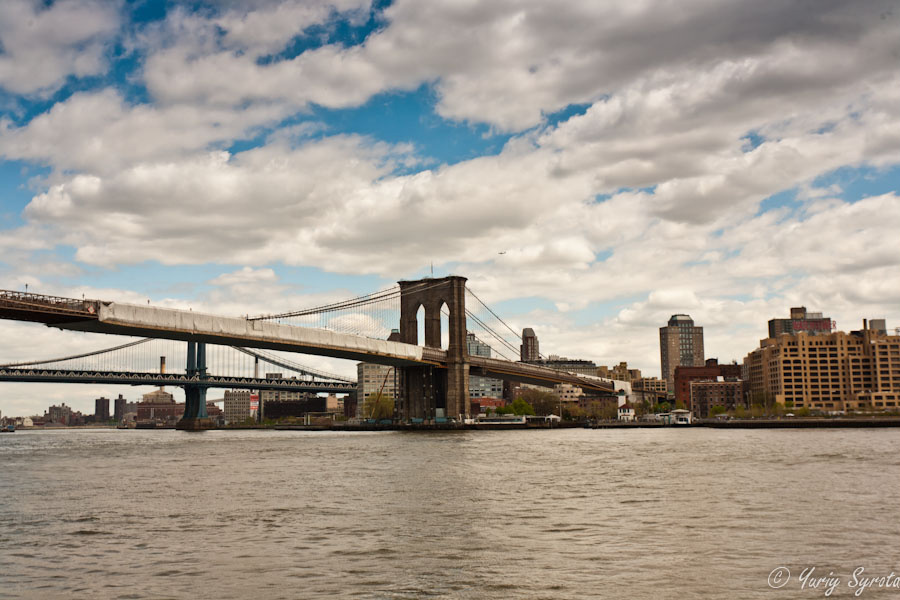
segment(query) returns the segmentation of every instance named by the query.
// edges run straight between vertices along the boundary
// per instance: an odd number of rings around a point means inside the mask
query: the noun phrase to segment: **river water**
[[[188,432],[128,430],[21,431],[0,435],[0,593],[2,598],[573,598],[823,598],[826,583],[811,589],[810,580],[830,573],[841,581],[830,597],[854,597],[853,571],[863,566],[862,576],[900,573],[900,430],[772,430],[644,429],[411,433],[362,433],[239,431]],[[779,590],[767,583],[776,566],[791,569],[792,575]],[[900,591],[875,585],[858,597],[898,598]],[[815,574],[801,581],[801,570],[812,567]]]

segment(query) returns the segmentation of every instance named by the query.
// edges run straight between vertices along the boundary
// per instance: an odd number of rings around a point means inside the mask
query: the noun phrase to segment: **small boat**
[[[10,424],[6,426],[1,428],[0,427],[0,432],[15,432],[15,426],[14,424]]]

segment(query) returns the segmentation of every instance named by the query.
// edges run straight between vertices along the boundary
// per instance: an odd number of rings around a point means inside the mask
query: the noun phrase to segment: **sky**
[[[688,313],[705,330],[706,357],[740,361],[766,336],[766,322],[802,305],[831,317],[841,330],[860,329],[863,318],[885,318],[889,328],[900,326],[900,13],[895,0],[655,1],[280,0],[226,1],[4,0],[0,5],[0,288],[187,308],[228,315],[269,313],[308,307],[389,287],[399,279],[457,274],[514,328],[533,327],[544,353],[630,366],[659,377],[659,330],[674,313]],[[122,343],[120,338],[63,332],[33,324],[0,322],[0,363],[46,358]],[[33,414],[62,401],[90,413],[97,396],[138,398],[142,388],[0,383],[0,410],[4,415]],[[352,362],[302,356],[302,363],[347,375],[356,372]]]

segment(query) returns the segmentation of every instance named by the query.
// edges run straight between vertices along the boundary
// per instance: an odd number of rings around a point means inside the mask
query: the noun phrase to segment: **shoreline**
[[[216,428],[211,431],[336,431],[359,432],[390,431],[418,432],[433,431],[472,431],[585,429],[689,429],[698,428],[721,429],[817,429],[840,428],[887,428],[900,427],[900,417],[861,417],[857,418],[821,418],[753,419],[696,422],[686,425],[678,425],[653,422],[622,422],[578,423],[574,422],[556,423],[551,426],[543,423],[515,424],[462,424],[452,423],[430,424],[350,424],[341,422],[325,425],[284,425]],[[103,426],[78,426],[74,427],[18,427],[15,431],[67,431],[90,430],[119,430],[115,427]],[[127,428],[133,430],[174,429],[174,427],[158,427],[154,428]]]

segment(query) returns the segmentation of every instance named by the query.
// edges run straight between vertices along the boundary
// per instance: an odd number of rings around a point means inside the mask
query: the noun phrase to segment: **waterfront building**
[[[251,390],[227,390],[224,394],[224,415],[227,423],[241,423],[251,417]]]
[[[690,390],[690,401],[691,411],[694,418],[708,418],[716,412],[715,407],[721,407],[721,412],[734,412],[738,407],[749,408],[749,403],[747,398],[745,381],[738,379],[726,379],[721,376],[714,380],[693,380],[689,382]]]
[[[618,420],[630,422],[635,420],[635,412],[634,408],[631,404],[626,401],[626,402],[618,407]]]
[[[715,357],[706,360],[703,366],[692,367],[678,366],[675,370],[675,401],[677,406],[691,410],[691,381],[714,381],[718,378],[729,379],[742,379],[742,366],[736,363],[724,365],[720,365]]]
[[[103,397],[95,399],[94,423],[104,423],[109,421],[110,417],[109,409],[110,399]]]
[[[815,333],[803,331],[761,340],[759,348],[748,354],[744,361],[745,378],[748,382],[750,400],[754,403],[769,404],[777,402],[789,407],[806,408],[829,412],[844,412],[849,410],[878,411],[900,411],[900,336],[884,334],[870,329],[864,319],[862,330],[849,332]]]
[[[801,332],[805,332],[814,335],[831,333],[835,324],[830,318],[824,317],[821,312],[808,312],[806,307],[792,307],[790,310],[790,318],[786,319],[771,319],[768,323],[768,332],[769,338],[775,338],[782,334],[787,334],[791,335]]]
[[[471,404],[478,404],[478,413],[485,414],[489,408],[493,411],[499,408],[506,406],[507,402],[501,398],[481,398]]]
[[[52,405],[50,406],[44,416],[44,421],[46,422],[65,425],[69,425],[72,419],[73,410],[63,402],[60,406]]]
[[[471,399],[492,398],[502,397],[503,393],[503,381],[499,379],[470,375],[469,382],[469,394]],[[466,339],[468,355],[473,356],[491,357],[491,347],[485,343],[477,339],[473,333],[467,333]]]
[[[522,343],[520,347],[520,362],[530,362],[540,360],[539,344],[537,336],[532,328],[524,328],[522,332]]]
[[[142,421],[150,421],[175,422],[184,414],[184,404],[177,404],[172,394],[165,391],[163,387],[160,389],[143,395],[141,401],[137,407],[137,420]]]
[[[702,366],[704,362],[704,351],[703,328],[695,326],[693,319],[687,314],[675,314],[670,318],[666,327],[661,327],[659,331],[662,378],[666,380],[668,393],[674,393],[675,387],[675,369],[679,366]]]
[[[396,400],[399,396],[399,376],[395,368],[391,366],[369,363],[357,363],[357,409],[365,408],[369,399],[378,394]]]

